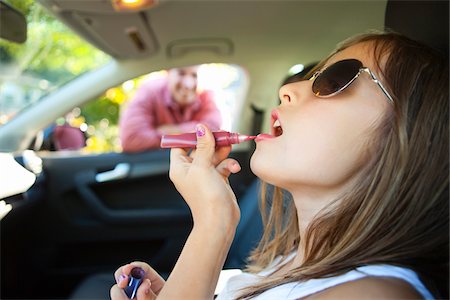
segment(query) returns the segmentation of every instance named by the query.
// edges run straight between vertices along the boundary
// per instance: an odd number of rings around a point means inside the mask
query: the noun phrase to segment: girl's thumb
[[[214,137],[212,133],[206,126],[202,124],[198,124],[196,127],[197,145],[195,154],[194,163],[203,165],[208,166],[211,164],[215,150],[215,141]]]

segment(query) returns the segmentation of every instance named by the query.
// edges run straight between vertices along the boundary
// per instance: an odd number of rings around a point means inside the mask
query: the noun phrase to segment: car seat
[[[225,263],[224,269],[236,268],[241,269],[245,266],[246,260],[251,252],[257,245],[262,235],[263,228],[261,216],[258,203],[259,203],[260,180],[255,179],[253,183],[248,188],[245,195],[239,201],[239,205],[241,212],[241,218],[236,231],[235,237],[229,251],[228,258]]]
[[[394,31],[402,34],[414,40],[416,40],[428,45],[441,52],[448,57],[449,53],[449,1],[405,1],[388,1],[385,13],[385,29]]]
[[[402,34],[410,38],[421,42],[435,49],[443,54],[448,60],[449,54],[449,1],[414,1],[388,1],[385,14],[385,28]],[[442,299],[449,299],[449,271],[448,266],[443,266],[443,271],[438,274],[433,274],[430,276],[435,277],[432,286],[435,285]],[[426,282],[426,277],[421,279]]]

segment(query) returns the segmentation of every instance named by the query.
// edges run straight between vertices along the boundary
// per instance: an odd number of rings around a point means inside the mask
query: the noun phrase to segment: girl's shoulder
[[[323,300],[332,299],[394,299],[417,299],[428,298],[421,294],[407,281],[393,277],[368,276],[360,279],[350,281],[339,284],[302,298],[302,299],[313,300],[319,299]]]
[[[304,289],[309,290],[308,295],[304,294],[301,296],[307,299],[349,299],[353,298],[362,299],[384,299],[388,298],[393,299],[433,299],[432,295],[422,282],[416,272],[407,268],[391,265],[365,265],[337,276],[326,278],[313,279],[300,284],[298,292],[302,293],[302,284]]]
[[[433,299],[432,295],[424,285],[414,271],[407,268],[399,267],[391,265],[368,265],[359,267],[342,274],[325,278],[320,278],[299,282],[291,282],[277,286],[255,297],[255,299],[261,300],[270,299],[340,299],[383,299],[387,298],[396,299],[400,298],[407,299],[415,299],[419,298],[428,299]],[[237,295],[241,289],[255,284],[264,277],[271,275],[264,272],[257,274],[253,274],[243,273],[232,278],[228,282],[222,299],[231,299]]]

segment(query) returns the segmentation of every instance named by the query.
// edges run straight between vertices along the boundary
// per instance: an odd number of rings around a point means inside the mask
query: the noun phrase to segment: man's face
[[[181,106],[185,106],[191,103],[196,99],[197,81],[197,71],[198,67],[194,66],[194,67],[175,68],[169,70],[169,89],[171,93],[174,100]]]

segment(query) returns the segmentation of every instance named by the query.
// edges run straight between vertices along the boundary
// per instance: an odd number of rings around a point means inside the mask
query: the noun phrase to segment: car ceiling
[[[119,60],[142,60],[148,62],[146,72],[160,68],[206,62],[220,62],[235,63],[241,65],[249,71],[253,82],[258,82],[260,93],[254,91],[252,98],[259,99],[269,91],[276,96],[277,86],[286,74],[290,66],[297,63],[307,64],[318,60],[329,53],[338,42],[354,34],[373,29],[383,29],[386,1],[219,1],[215,0],[189,1],[160,1],[155,7],[139,12],[115,12],[110,0],[38,0],[59,18],[97,47],[110,54]],[[136,32],[146,49],[139,51],[130,35],[130,30]]]

